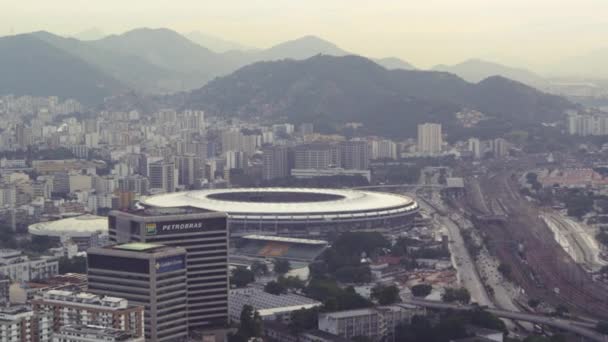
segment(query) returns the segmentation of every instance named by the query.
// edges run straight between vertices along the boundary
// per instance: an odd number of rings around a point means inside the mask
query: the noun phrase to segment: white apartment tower
[[[441,124],[431,123],[426,123],[418,125],[418,151],[423,154],[428,154],[432,155],[440,153],[442,148],[442,129]]]

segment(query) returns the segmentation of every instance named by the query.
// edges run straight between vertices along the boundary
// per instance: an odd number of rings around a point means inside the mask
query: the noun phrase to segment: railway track
[[[481,196],[493,211],[509,214],[507,222],[486,224],[479,230],[485,235],[489,250],[503,262],[511,265],[513,280],[524,288],[530,298],[539,298],[555,305],[564,303],[576,312],[604,319],[608,318],[608,289],[602,284],[593,281],[590,275],[568,255],[554,239],[551,231],[539,217],[539,211],[513,191],[513,185],[505,173],[498,174],[491,179],[481,179],[479,186],[482,192],[474,194],[478,202]],[[517,247],[520,244],[524,246],[524,250],[521,254]],[[477,212],[483,205],[473,205]]]

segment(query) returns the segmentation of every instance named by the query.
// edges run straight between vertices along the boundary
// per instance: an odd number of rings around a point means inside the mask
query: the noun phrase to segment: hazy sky
[[[346,50],[373,57],[397,56],[423,68],[440,63],[452,64],[474,56],[517,65],[533,65],[538,67],[602,47],[608,47],[608,0],[214,0],[0,0],[0,35],[42,30],[69,35],[95,26],[107,33],[118,33],[137,27],[166,27],[182,32],[198,30],[255,47],[267,47],[279,42],[310,34],[318,35],[335,43]]]

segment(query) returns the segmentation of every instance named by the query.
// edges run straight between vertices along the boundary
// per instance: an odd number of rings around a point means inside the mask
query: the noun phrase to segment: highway
[[[608,336],[600,334],[591,328],[587,322],[578,321],[522,312],[517,312],[493,308],[485,308],[484,310],[497,316],[498,317],[511,319],[519,321],[524,321],[548,326],[577,334],[594,341],[603,342],[608,341]],[[460,305],[435,301],[431,301],[419,299],[408,299],[403,301],[405,303],[435,309],[470,310],[475,309],[477,306],[465,305]]]
[[[438,224],[446,228],[449,236],[449,248],[453,259],[452,261],[456,266],[459,283],[470,291],[472,299],[482,305],[494,306],[488,295],[483,283],[478,274],[475,263],[466,248],[458,226],[448,217],[439,214],[425,199],[418,197],[417,199],[420,206],[426,210],[429,214],[435,213],[434,220],[438,221]]]

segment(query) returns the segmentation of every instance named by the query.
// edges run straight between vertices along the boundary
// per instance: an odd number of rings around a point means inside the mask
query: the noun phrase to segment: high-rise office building
[[[131,304],[144,306],[144,333],[146,341],[181,341],[186,339],[188,334],[188,321],[186,271],[187,259],[185,249],[165,246],[160,244],[138,243],[123,244],[99,248],[90,248],[87,252],[88,291],[95,294],[118,297],[127,299]]]
[[[279,178],[283,178],[288,177],[290,172],[289,163],[289,155],[288,148],[284,146],[270,146],[263,149],[263,173],[262,175],[264,180],[269,180]]]
[[[418,152],[431,155],[440,153],[442,149],[442,129],[441,124],[429,123],[426,123],[418,125]]]
[[[150,188],[156,189],[160,189],[164,192],[174,192],[177,183],[175,166],[175,162],[169,162],[164,160],[160,160],[149,164],[148,169],[148,175]]]
[[[364,170],[369,169],[370,152],[368,146],[367,141],[361,140],[353,140],[340,143],[341,164],[344,169],[360,170]]]
[[[187,284],[188,322],[190,330],[202,328],[208,328],[226,325],[228,317],[228,240],[227,217],[225,213],[210,213],[188,208],[150,208],[142,210],[126,212],[112,211],[109,216],[109,231],[110,241],[121,243],[130,241],[135,242],[157,243],[171,246],[182,247],[186,249],[188,259],[187,270],[188,277]]]

